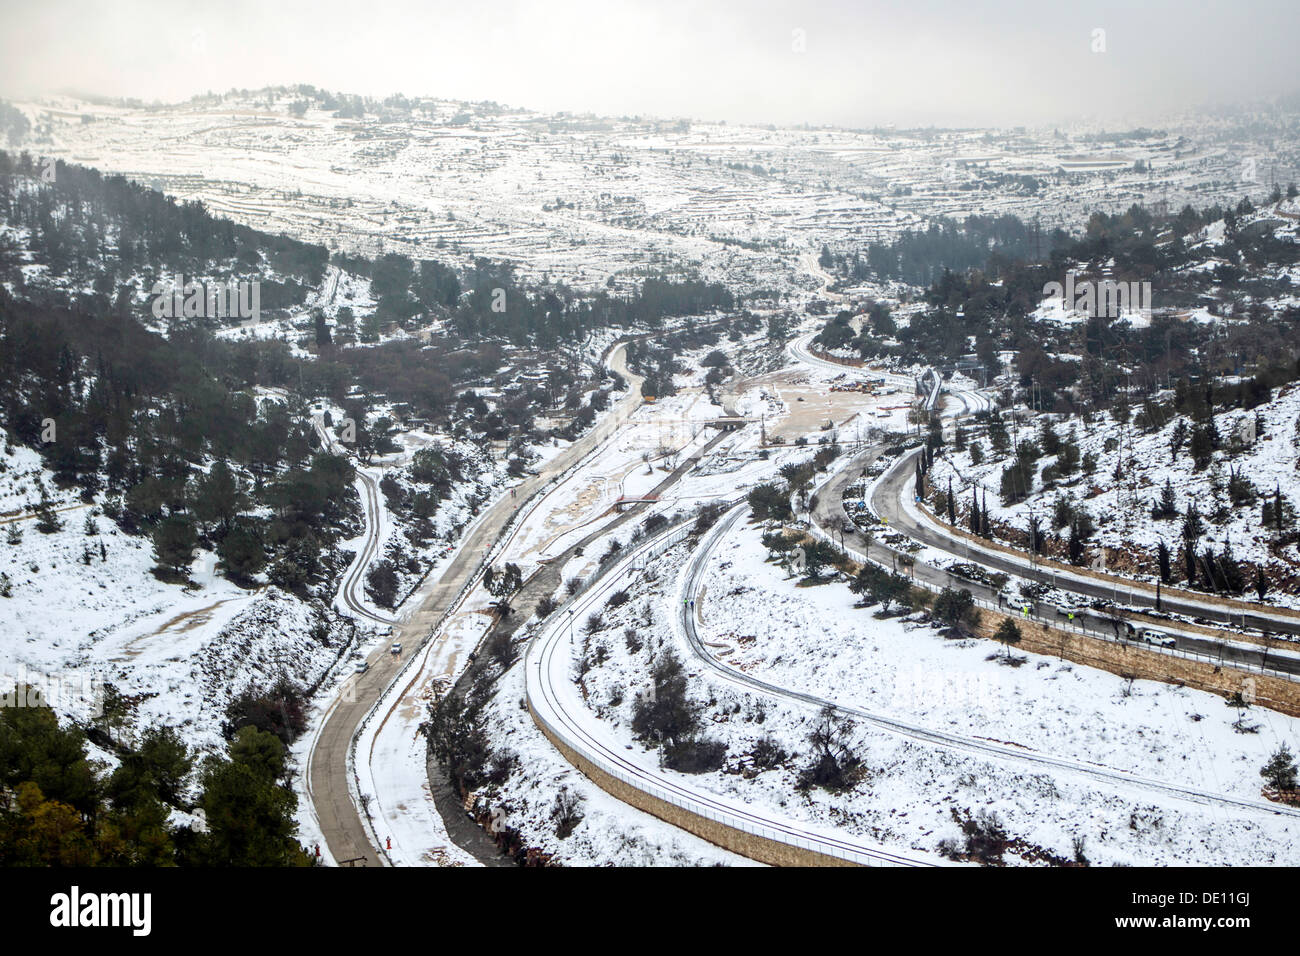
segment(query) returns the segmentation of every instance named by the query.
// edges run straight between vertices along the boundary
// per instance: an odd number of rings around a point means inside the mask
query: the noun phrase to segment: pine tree
[[[1212,462],[1214,449],[1214,439],[1211,427],[1204,424],[1199,424],[1193,428],[1189,446],[1189,453],[1192,457],[1195,470],[1200,471],[1205,469]]]
[[[197,543],[197,536],[192,522],[184,516],[173,515],[158,523],[155,527],[152,534],[155,554],[159,566],[176,574],[183,574],[190,564],[193,550]]]
[[[1153,517],[1157,519],[1169,519],[1177,516],[1176,498],[1171,479],[1167,478],[1164,488],[1162,489],[1160,501],[1153,510]]]
[[[1219,586],[1218,576],[1216,572],[1216,560],[1212,549],[1208,547],[1202,551],[1199,559],[1204,573],[1204,587],[1210,590],[1217,590]]]
[[[956,521],[955,514],[955,505],[953,495],[952,480],[950,477],[948,481],[947,506],[948,516],[950,524],[955,525]]]
[[[1181,417],[1177,419],[1171,432],[1170,440],[1171,462],[1176,463],[1180,449],[1186,441],[1187,435],[1187,427],[1186,420]]]
[[[48,496],[46,489],[42,486],[40,501],[35,512],[37,519],[35,528],[43,534],[51,534],[57,531],[62,527],[62,523],[54,510],[52,502]]]
[[[1283,744],[1271,757],[1264,767],[1260,770],[1260,774],[1272,788],[1282,791],[1294,790],[1297,785],[1297,768],[1292,754],[1287,745]]]
[[[1274,496],[1265,496],[1261,510],[1261,528],[1268,530],[1272,530],[1280,535],[1284,532],[1291,516],[1291,505],[1280,493],[1280,484],[1275,487]]]
[[[1188,502],[1182,526],[1182,539],[1194,549],[1204,531],[1204,524],[1199,514],[1199,510],[1194,503]]]
[[[994,635],[996,639],[1004,644],[1007,656],[1010,656],[1010,645],[1019,644],[1021,640],[1021,630],[1012,618],[1004,618]]]

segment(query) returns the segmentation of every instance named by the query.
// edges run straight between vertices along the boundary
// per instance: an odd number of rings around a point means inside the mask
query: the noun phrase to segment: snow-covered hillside
[[[941,840],[960,840],[959,820],[992,811],[1025,854],[1008,853],[1009,863],[1072,858],[1077,847],[1094,864],[1292,863],[1298,822],[1266,811],[1242,812],[1106,783],[1067,771],[1010,759],[992,759],[917,741],[863,724],[853,729],[852,746],[867,768],[855,787],[839,794],[797,787],[800,771],[811,761],[808,737],[818,712],[720,683],[694,661],[672,617],[681,613],[680,571],[687,562],[681,546],[649,562],[625,600],[602,608],[593,623],[576,622],[573,672],[587,706],[583,720],[600,721],[635,750],[653,746],[631,732],[638,699],[645,694],[651,668],[670,649],[685,662],[691,698],[702,713],[700,738],[727,745],[720,769],[683,776],[683,780],[772,813],[846,831],[897,850],[938,856]],[[728,665],[784,686],[933,728],[1009,745],[1016,752],[1052,754],[1217,792],[1259,798],[1259,767],[1279,742],[1297,744],[1300,722],[1268,712],[1249,711],[1256,733],[1240,734],[1231,727],[1239,715],[1215,696],[1148,682],[1136,683],[1032,654],[1015,669],[998,662],[1004,651],[990,641],[946,641],[938,632],[905,620],[876,620],[840,583],[802,588],[764,558],[758,530],[741,523],[727,534],[707,568],[697,610],[706,647]],[[493,705],[503,741],[516,748],[528,740],[517,687],[506,679]],[[525,784],[511,780],[506,796],[519,800]],[[585,822],[574,833],[591,841]]]
[[[217,214],[355,252],[436,250],[464,265],[474,256],[514,260],[526,276],[583,286],[628,288],[645,268],[691,269],[738,290],[784,292],[816,290],[821,280],[799,260],[825,245],[852,251],[938,216],[1013,214],[1073,229],[1095,209],[1121,210],[1136,202],[1202,205],[1264,191],[1264,183],[1243,178],[1241,155],[1284,171],[1300,166],[1300,157],[1285,139],[1262,138],[1220,116],[1177,116],[1167,129],[1127,137],[1097,136],[1094,129],[938,130],[793,129],[653,119],[580,117],[426,98],[339,116],[290,90],[240,91],[169,106],[112,106],[61,97],[18,104],[33,124],[27,149],[123,173],[185,199],[200,199]]]
[[[980,489],[980,506],[986,499],[995,535],[1023,544],[1031,514],[1041,519],[1045,531],[1068,535],[1068,526],[1053,527],[1057,501],[1063,498],[1087,512],[1097,527],[1087,560],[1100,562],[1099,546],[1107,549],[1106,566],[1113,570],[1137,570],[1150,581],[1157,574],[1156,545],[1161,540],[1171,549],[1177,571],[1183,516],[1191,503],[1205,522],[1201,546],[1220,552],[1228,545],[1238,562],[1262,567],[1271,584],[1270,600],[1300,607],[1300,552],[1295,543],[1278,545],[1274,528],[1263,526],[1263,511],[1280,490],[1286,509],[1300,502],[1300,388],[1294,384],[1279,389],[1274,399],[1252,410],[1227,410],[1215,416],[1222,446],[1208,466],[1198,469],[1188,448],[1189,423],[1172,416],[1163,426],[1145,432],[1135,421],[1120,422],[1105,414],[1088,424],[1080,419],[1046,416],[1059,438],[1077,443],[1080,459],[1077,471],[1046,486],[1041,471],[1058,463],[1058,456],[1044,456],[1037,464],[1034,491],[1024,500],[1007,506],[1000,497],[1001,475],[1011,458],[993,456],[988,436],[971,429],[966,449],[958,451],[951,442],[936,459],[929,480],[930,490],[946,493],[950,478],[959,516],[968,512],[973,489]],[[1012,438],[1042,444],[1040,419],[1018,425]],[[1152,509],[1162,502],[1168,482],[1178,514],[1155,518]],[[1237,496],[1245,494],[1243,479],[1251,485],[1249,496],[1234,503],[1230,481],[1237,472]],[[1183,435],[1177,455],[1172,450],[1176,432]],[[1085,467],[1090,460],[1096,468],[1089,474]]]

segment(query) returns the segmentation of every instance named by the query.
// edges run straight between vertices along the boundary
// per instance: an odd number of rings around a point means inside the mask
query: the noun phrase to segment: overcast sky
[[[68,0],[4,1],[0,13],[0,95],[22,97],[65,88],[146,99],[177,100],[210,90],[305,82],[332,90],[383,96],[393,92],[499,102],[540,109],[770,123],[994,125],[1088,119],[1111,124],[1153,118],[1172,108],[1266,97],[1300,88],[1296,41],[1300,34],[1300,0],[1129,0],[1123,3],[1064,0],[807,0],[797,3],[772,0],[546,0],[463,0],[246,1],[137,0],[97,3]]]

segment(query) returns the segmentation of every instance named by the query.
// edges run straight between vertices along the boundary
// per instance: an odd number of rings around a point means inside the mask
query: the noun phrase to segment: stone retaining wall
[[[1112,642],[1059,629],[981,608],[979,625],[975,630],[983,637],[992,638],[1003,619],[1013,620],[1020,629],[1022,637],[1017,647],[1035,653],[1061,657],[1082,665],[1099,668],[1123,677],[1154,680],[1186,686],[1230,697],[1239,692],[1249,701],[1290,716],[1300,717],[1300,683],[1264,674],[1253,673],[1230,666],[1165,654],[1134,644]]]
[[[537,726],[563,756],[594,783],[620,801],[687,831],[713,844],[751,859],[774,866],[853,866],[850,861],[794,846],[731,827],[649,794],[609,774],[575,751],[554,735],[537,717],[530,704],[529,709]]]

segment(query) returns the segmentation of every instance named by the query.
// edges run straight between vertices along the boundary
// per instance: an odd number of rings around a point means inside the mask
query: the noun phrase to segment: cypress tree
[[[1083,556],[1083,546],[1082,541],[1078,533],[1078,526],[1077,521],[1071,523],[1071,530],[1067,545],[1069,559],[1072,564],[1080,564]]]
[[[1171,579],[1170,552],[1168,547],[1162,539],[1158,543],[1158,557],[1160,580],[1166,584],[1170,583]]]

